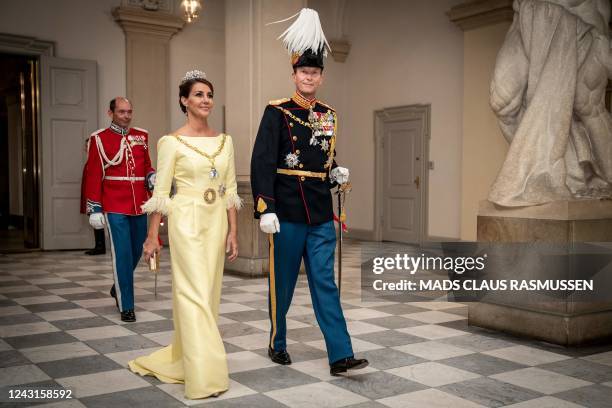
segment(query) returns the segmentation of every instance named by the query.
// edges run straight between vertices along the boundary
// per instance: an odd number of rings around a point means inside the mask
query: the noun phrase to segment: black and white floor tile
[[[63,387],[73,390],[75,399],[40,405],[50,407],[173,407],[188,406],[269,408],[280,407],[488,407],[543,408],[612,407],[612,347],[570,349],[503,335],[466,325],[466,305],[442,301],[398,302],[366,302],[361,299],[359,277],[362,254],[368,250],[366,243],[348,242],[344,249],[343,305],[356,354],[370,360],[370,366],[345,377],[330,377],[323,339],[314,318],[306,278],[300,277],[288,320],[288,348],[294,362],[291,366],[277,366],[266,355],[269,324],[267,310],[267,280],[224,276],[220,328],[227,351],[231,381],[231,390],[216,398],[192,401],[183,399],[183,385],[163,384],[154,378],[135,375],[126,368],[126,363],[134,357],[149,353],[169,343],[172,337],[171,282],[167,249],[164,253],[156,298],[153,277],[143,264],[135,276],[137,322],[126,324],[120,321],[113,300],[108,294],[112,281],[109,256],[86,256],[79,252],[46,252],[0,255],[0,385],[3,396],[10,387]]]

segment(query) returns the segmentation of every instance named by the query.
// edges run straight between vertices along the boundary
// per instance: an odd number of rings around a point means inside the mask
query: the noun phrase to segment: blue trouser
[[[334,280],[334,255],[336,243],[335,229],[332,221],[314,226],[300,223],[280,222],[280,233],[273,234],[270,240],[270,268],[269,283],[270,287],[269,308],[271,323],[270,345],[275,351],[286,350],[286,315],[289,309],[297,280],[302,258],[304,261],[315,315],[324,337],[328,353],[328,361],[332,363],[346,357],[353,357],[353,352],[351,342],[341,307],[338,290]]]
[[[147,215],[136,215],[136,216],[112,213],[105,213],[110,239],[113,270],[113,277],[120,311],[122,311],[134,309],[134,299],[133,274],[142,254],[143,246],[147,233]]]

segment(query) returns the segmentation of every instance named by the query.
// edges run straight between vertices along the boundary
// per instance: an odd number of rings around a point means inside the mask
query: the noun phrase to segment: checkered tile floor
[[[364,243],[352,242],[345,247],[343,304],[356,354],[370,360],[371,366],[344,378],[330,377],[323,340],[313,315],[305,277],[300,278],[288,319],[289,350],[295,363],[285,367],[272,364],[265,355],[268,336],[267,283],[265,279],[244,279],[228,275],[224,277],[220,326],[229,360],[231,389],[217,398],[193,401],[183,400],[183,385],[164,384],[153,378],[135,375],[125,368],[128,360],[150,352],[171,341],[171,278],[169,272],[168,253],[164,252],[157,299],[153,293],[153,278],[144,266],[138,269],[136,279],[137,323],[121,324],[113,300],[107,295],[112,282],[109,256],[86,257],[80,252],[61,252],[0,255],[0,391],[6,396],[6,388],[17,386],[64,387],[74,390],[76,399],[44,406],[89,407],[170,407],[199,404],[211,407],[455,407],[495,407],[506,406],[526,408],[612,407],[612,346],[586,349],[569,349],[507,336],[467,326],[465,305],[438,301],[405,303],[361,301],[359,271]]]

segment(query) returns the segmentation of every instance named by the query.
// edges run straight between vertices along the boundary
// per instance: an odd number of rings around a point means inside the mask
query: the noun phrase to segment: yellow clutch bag
[[[149,270],[153,272],[158,272],[159,268],[159,259],[158,255],[154,252],[151,256],[149,260]]]

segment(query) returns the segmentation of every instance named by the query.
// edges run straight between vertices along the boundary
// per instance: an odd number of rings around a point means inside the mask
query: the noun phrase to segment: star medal
[[[222,183],[219,187],[219,196],[222,197],[225,195],[226,190],[226,186],[223,184]]]
[[[288,153],[285,158],[285,162],[289,168],[293,168],[297,166],[299,163],[299,159],[298,155],[293,153]]]
[[[329,148],[329,143],[327,139],[323,139],[321,142],[321,149],[326,152]]]

